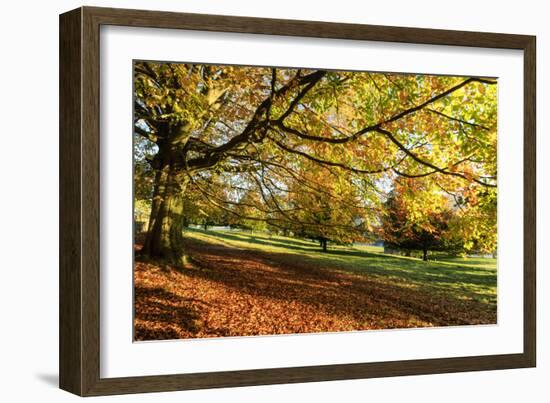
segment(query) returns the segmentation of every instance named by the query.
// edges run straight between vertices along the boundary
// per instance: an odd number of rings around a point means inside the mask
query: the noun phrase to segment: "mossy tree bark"
[[[154,258],[159,258],[167,263],[180,267],[184,266],[186,262],[186,257],[183,242],[183,232],[185,225],[183,195],[187,185],[187,180],[181,178],[171,164],[157,172],[153,201],[146,239],[142,251],[142,255]]]

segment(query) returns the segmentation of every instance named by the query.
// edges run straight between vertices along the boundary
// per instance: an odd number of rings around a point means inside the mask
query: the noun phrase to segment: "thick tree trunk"
[[[170,264],[180,267],[184,266],[186,262],[183,244],[183,232],[185,225],[185,221],[183,207],[183,194],[187,183],[178,182],[175,175],[168,167],[156,175],[157,182],[155,187],[153,203],[146,240],[142,250],[142,254],[149,257],[158,259]]]
[[[427,261],[428,259],[428,250],[427,245],[424,245],[423,250],[423,261]]]
[[[322,249],[323,252],[327,252],[327,239],[323,238],[320,241]]]
[[[153,196],[151,210],[149,221],[147,229],[147,233],[150,233],[155,224],[155,221],[157,217],[166,189],[168,174],[168,167],[163,170],[158,170],[155,175],[155,183],[153,192]]]

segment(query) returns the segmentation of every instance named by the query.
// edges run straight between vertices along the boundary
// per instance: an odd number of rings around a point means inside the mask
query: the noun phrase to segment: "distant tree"
[[[439,183],[419,178],[402,178],[395,182],[393,188],[383,206],[379,228],[379,233],[385,244],[389,249],[416,250],[422,251],[423,260],[427,260],[429,251],[443,251],[454,254],[481,253],[494,253],[496,248],[496,191],[492,189],[482,189],[468,185],[459,188],[454,192],[449,191],[445,186]]]
[[[240,197],[232,208],[229,217],[229,222],[232,227],[250,231],[262,231],[267,229],[267,224],[264,218],[265,216],[265,207],[258,192],[251,190],[247,190]]]
[[[323,252],[327,251],[329,242],[337,244],[350,244],[357,241],[365,240],[370,228],[370,222],[375,218],[376,210],[372,208],[373,201],[365,190],[365,184],[355,178],[339,175],[330,168],[326,168],[306,161],[301,178],[289,181],[286,199],[288,221],[293,233],[303,237],[313,239],[318,241]],[[304,186],[304,182],[308,183],[310,187]]]
[[[447,236],[451,244],[456,246],[458,250],[465,254],[469,253],[496,254],[497,242],[497,195],[495,190],[471,188],[469,192],[457,199],[459,207],[455,209],[455,213],[449,223],[449,227]]]
[[[384,204],[384,209],[381,216],[380,235],[384,241],[384,245],[390,249],[406,250],[407,251],[418,250],[422,252],[422,257],[424,261],[428,260],[429,251],[456,251],[456,245],[453,245],[448,236],[450,223],[454,215],[448,200],[442,192],[429,194],[430,190],[410,184],[406,187],[398,185],[392,191]],[[420,208],[410,201],[407,196],[419,199],[430,199],[430,201],[422,200],[419,204]]]

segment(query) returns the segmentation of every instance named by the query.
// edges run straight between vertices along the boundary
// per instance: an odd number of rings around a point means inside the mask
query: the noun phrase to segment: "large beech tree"
[[[134,122],[136,165],[149,181],[141,184],[140,193],[151,199],[151,211],[142,253],[181,266],[185,254],[182,235],[189,195],[230,217],[266,223],[271,227],[327,234],[325,238],[346,241],[362,236],[379,218],[381,205],[395,180],[402,178],[427,182],[458,198],[474,192],[496,195],[496,80],[479,77],[459,77],[275,68],[136,62],[134,66]]]

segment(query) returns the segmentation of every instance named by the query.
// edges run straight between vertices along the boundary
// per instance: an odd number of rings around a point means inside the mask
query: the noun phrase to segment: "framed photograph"
[[[60,388],[84,396],[534,367],[536,362],[535,287],[535,165],[535,37],[520,35],[83,7],[60,15]]]

